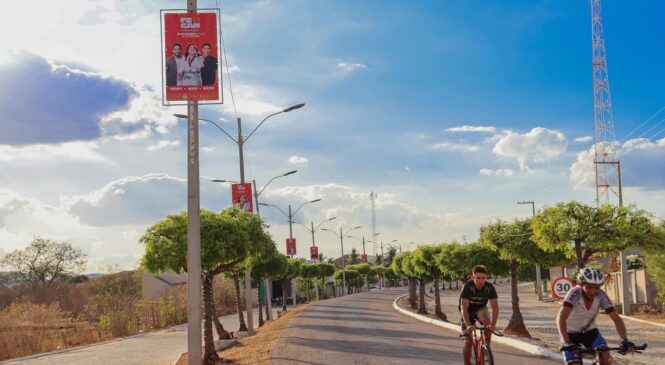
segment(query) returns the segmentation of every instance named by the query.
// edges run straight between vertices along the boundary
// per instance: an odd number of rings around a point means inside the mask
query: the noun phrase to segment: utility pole
[[[251,287],[251,273],[247,270],[244,277],[245,296],[247,317],[248,336],[253,334],[253,309]],[[242,134],[242,129],[241,118],[237,117],[237,134],[238,132],[237,141],[239,154],[240,176],[241,185],[245,183],[244,158],[244,138]]]
[[[541,273],[541,268],[539,263],[536,263],[535,267],[536,275],[536,283],[538,299],[540,301],[544,300],[543,299],[543,295]],[[531,204],[532,208],[532,217],[535,217],[535,202],[533,201],[520,201],[522,202],[517,202],[517,204]]]
[[[594,146],[595,154],[594,161],[596,177],[596,202],[599,207],[603,199],[605,204],[610,204],[610,191],[619,196],[619,206],[622,206],[622,199],[620,169],[620,163],[616,159],[614,146],[616,142],[613,119],[612,106],[608,73],[602,18],[601,0],[591,0],[592,51],[593,87],[594,113]],[[620,253],[622,284],[622,314],[630,315],[630,305],[628,299],[628,285],[626,255],[624,250]],[[613,187],[618,187],[618,191],[614,191]]]
[[[376,255],[376,240],[375,238],[377,234],[376,231],[376,226],[375,205],[375,200],[377,196],[374,192],[375,191],[371,191],[370,196],[371,203],[372,217],[372,235],[374,241],[373,248],[373,252],[375,257]]]
[[[188,136],[188,156],[187,160],[188,182],[188,215],[187,238],[188,298],[187,316],[188,320],[188,363],[194,365],[200,365],[202,361],[201,345],[202,341],[201,325],[202,319],[201,307],[202,291],[201,266],[200,215],[199,147],[198,101],[187,101]],[[197,13],[197,0],[187,0],[187,13]]]

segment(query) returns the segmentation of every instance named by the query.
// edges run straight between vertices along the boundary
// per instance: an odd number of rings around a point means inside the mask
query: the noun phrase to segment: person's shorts
[[[607,343],[600,333],[598,329],[593,329],[586,332],[578,333],[568,333],[569,338],[571,343],[579,345],[583,345],[587,349],[593,349],[600,345],[607,345]],[[577,360],[577,355],[574,353],[563,351],[564,359],[567,363]],[[563,346],[563,341],[561,338],[560,340]]]
[[[469,312],[469,317],[471,324],[475,324],[479,317],[489,313],[488,307],[484,306],[473,312]],[[461,317],[460,322],[461,332],[465,332],[467,327],[465,322],[464,321]],[[471,339],[471,334],[469,333],[465,335],[466,340],[467,339]]]

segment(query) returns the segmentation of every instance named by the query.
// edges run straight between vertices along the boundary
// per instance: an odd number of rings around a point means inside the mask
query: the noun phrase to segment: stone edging
[[[506,337],[492,336],[492,342],[503,344],[534,355],[548,358],[560,361],[562,360],[562,355],[551,351],[545,348],[510,337]],[[408,294],[399,297],[395,299],[393,306],[397,311],[403,314],[414,318],[418,320],[451,330],[455,331],[459,331],[460,329],[459,325],[457,325],[437,319],[430,318],[422,315],[417,314],[402,308],[397,304],[399,299],[408,295]]]

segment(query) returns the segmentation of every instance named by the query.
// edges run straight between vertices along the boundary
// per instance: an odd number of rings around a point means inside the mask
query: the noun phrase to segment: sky
[[[343,232],[360,225],[344,242],[344,250],[363,250],[359,239],[373,235],[370,192],[374,190],[377,240],[366,245],[368,255],[380,251],[380,242],[410,249],[421,243],[477,240],[480,227],[496,220],[529,217],[531,209],[517,201],[533,200],[537,210],[574,199],[595,206],[590,6],[586,1],[343,1],[303,0],[261,1],[198,1],[199,8],[220,8],[226,55],[223,78],[225,104],[200,106],[200,117],[215,121],[234,135],[238,116],[249,132],[266,116],[298,102],[306,107],[268,119],[245,144],[246,177],[262,188],[271,178],[296,169],[298,173],[272,181],[259,200],[286,209],[319,198],[320,202],[303,205],[296,215],[293,230],[300,258],[308,255],[312,236],[303,226],[337,217],[320,227]],[[36,7],[28,2],[13,2],[6,11],[15,15],[0,23],[0,150],[0,255],[26,247],[35,236],[71,243],[88,255],[87,272],[136,268],[144,251],[138,239],[152,223],[187,208],[186,126],[172,114],[186,112],[185,107],[161,105],[160,9],[185,8],[185,1],[111,0],[53,0]],[[617,151],[622,167],[624,202],[634,204],[661,219],[665,216],[665,61],[663,1],[603,2],[603,18]],[[219,210],[230,206],[230,186],[211,179],[239,180],[237,146],[212,125],[202,122],[200,129],[201,208]],[[284,253],[289,230],[286,217],[273,207],[260,207],[279,250]],[[331,232],[317,230],[314,240],[326,258],[341,255],[340,240]]]

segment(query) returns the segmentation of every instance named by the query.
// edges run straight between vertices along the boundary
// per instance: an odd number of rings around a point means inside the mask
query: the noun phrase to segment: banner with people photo
[[[231,189],[232,203],[233,207],[252,213],[253,212],[252,183],[238,183],[236,184],[231,184]]]
[[[162,53],[163,105],[170,105],[183,104],[188,101],[208,101],[212,103],[222,103],[222,87],[220,67],[220,57],[221,53],[219,39],[219,14],[217,10],[200,10],[195,13],[188,13],[180,10],[162,11]]]

